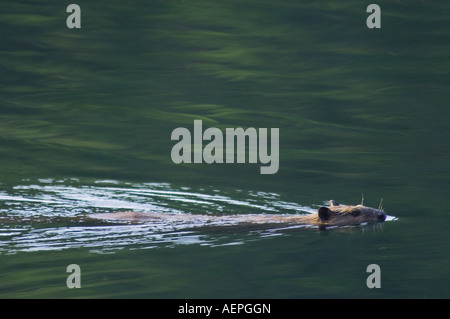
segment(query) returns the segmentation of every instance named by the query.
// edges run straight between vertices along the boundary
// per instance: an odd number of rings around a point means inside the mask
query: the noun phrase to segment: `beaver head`
[[[382,222],[386,219],[386,215],[384,211],[380,209],[377,209],[361,205],[351,206],[341,205],[333,200],[329,200],[330,207],[319,207],[318,214],[320,221],[327,225],[359,225],[365,223],[373,223]]]

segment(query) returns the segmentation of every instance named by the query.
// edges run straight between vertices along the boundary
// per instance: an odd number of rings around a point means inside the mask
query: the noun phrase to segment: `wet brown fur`
[[[177,224],[182,223],[194,223],[208,225],[217,223],[224,224],[258,224],[281,223],[299,225],[305,225],[318,226],[322,228],[329,226],[346,226],[359,225],[365,223],[373,223],[385,221],[386,216],[383,210],[373,208],[360,205],[353,206],[341,205],[333,200],[329,200],[329,207],[320,207],[316,213],[311,214],[295,215],[291,214],[287,215],[283,214],[251,214],[223,215],[219,216],[213,215],[188,214],[178,213],[159,213],[127,212],[107,213],[91,215],[91,217],[100,219],[133,222],[152,222],[173,223]]]

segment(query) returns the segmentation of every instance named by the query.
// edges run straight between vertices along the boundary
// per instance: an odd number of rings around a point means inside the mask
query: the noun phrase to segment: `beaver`
[[[363,224],[384,222],[386,215],[380,204],[379,209],[365,206],[361,204],[353,206],[345,205],[340,205],[336,200],[329,200],[329,207],[321,206],[316,213],[308,214],[256,214],[216,215],[189,214],[181,213],[148,213],[131,211],[111,213],[103,213],[91,215],[92,218],[129,222],[137,222],[141,223],[150,222],[161,222],[167,224],[180,224],[211,225],[261,224],[284,224],[301,225],[318,226],[320,230],[332,226],[355,226]]]

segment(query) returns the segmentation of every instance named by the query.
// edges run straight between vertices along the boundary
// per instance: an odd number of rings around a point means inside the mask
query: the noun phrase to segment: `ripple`
[[[92,222],[86,217],[92,214],[128,210],[133,210],[145,212],[207,214],[251,214],[274,213],[286,214],[299,213],[314,213],[317,208],[304,206],[294,202],[284,201],[279,194],[263,192],[238,190],[226,191],[215,189],[197,191],[185,186],[175,187],[167,183],[130,183],[113,180],[100,180],[84,184],[78,179],[58,180],[48,178],[35,181],[24,180],[22,184],[0,190],[0,253],[11,254],[21,251],[54,251],[75,248],[89,248],[92,253],[113,253],[118,250],[127,249],[150,249],[178,245],[190,245],[195,244],[214,247],[229,245],[241,245],[249,241],[280,236],[282,231],[293,229],[297,226],[282,227],[271,229],[242,229],[238,233],[215,232],[212,226],[209,231],[199,230],[197,226],[204,226],[201,219],[182,224],[165,222],[140,224],[133,224],[103,221]],[[396,218],[389,216],[390,221]]]

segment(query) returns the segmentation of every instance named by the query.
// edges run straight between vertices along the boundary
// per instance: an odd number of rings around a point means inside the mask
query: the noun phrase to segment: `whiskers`
[[[383,198],[381,198],[380,203],[378,209],[379,210],[384,211],[383,207],[382,206],[383,202]]]
[[[374,235],[377,233],[383,232],[383,224],[385,223],[369,223],[371,224],[367,224],[361,225],[361,230],[364,235],[366,231],[372,229],[373,236]]]
[[[384,211],[383,206],[383,198],[381,198],[379,206],[378,205],[378,210]],[[361,192],[361,205],[364,206],[364,192]]]

